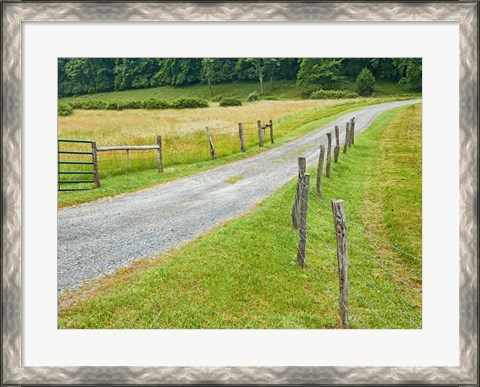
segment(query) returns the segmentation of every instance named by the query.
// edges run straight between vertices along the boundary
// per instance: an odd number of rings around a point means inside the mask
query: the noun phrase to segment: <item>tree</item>
[[[259,79],[260,87],[260,94],[264,94],[264,79],[267,74],[272,74],[277,64],[277,59],[273,58],[248,58],[244,61],[252,66],[254,72]]]
[[[305,88],[312,85],[318,85],[320,88],[329,90],[336,86],[342,78],[340,75],[340,71],[342,59],[316,58],[304,58],[301,62],[297,77],[297,84]]]
[[[401,76],[399,83],[408,89],[411,90],[421,91],[422,87],[422,58],[395,58],[393,61],[394,64]]]
[[[211,98],[212,94],[211,84],[215,74],[215,59],[211,58],[203,58],[202,61],[202,79],[205,79],[207,82],[209,90],[209,95]]]
[[[372,94],[374,90],[375,84],[375,79],[373,75],[369,69],[365,68],[359,73],[359,74],[356,81],[356,86],[358,94],[362,96],[368,96]]]

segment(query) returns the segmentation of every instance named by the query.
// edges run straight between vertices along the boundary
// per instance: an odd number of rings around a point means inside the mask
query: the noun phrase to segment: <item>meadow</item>
[[[334,100],[263,100],[252,102],[243,102],[243,106],[221,107],[216,102],[210,102],[211,107],[198,109],[132,110],[113,111],[109,110],[77,110],[71,115],[58,117],[58,134],[60,138],[96,140],[97,146],[130,145],[156,145],[156,135],[162,135],[164,174],[156,173],[156,151],[130,151],[128,163],[126,151],[99,152],[99,170],[102,186],[92,191],[59,192],[59,203],[61,207],[149,187],[169,180],[211,168],[226,162],[250,156],[263,150],[258,148],[257,120],[274,121],[275,145],[265,139],[265,149],[290,141],[335,119],[340,115],[357,110],[372,104],[410,97],[396,95],[392,97]],[[121,95],[125,98],[145,98],[155,92],[153,88],[95,95],[94,98],[116,98]],[[181,92],[194,97],[200,96],[199,90],[207,90],[205,85],[180,88],[161,87],[156,89],[175,89],[170,94],[172,98],[178,98]],[[241,154],[237,127],[240,121],[244,124],[247,152]],[[210,129],[219,160],[211,160],[205,127]],[[65,150],[88,151],[88,145],[62,144]],[[278,81],[275,85],[281,90],[286,81]],[[80,169],[78,166],[64,166],[64,170]],[[75,156],[75,160],[87,160],[89,156],[81,157]],[[237,91],[235,84],[224,88]],[[283,95],[277,90],[277,98]],[[74,187],[89,187],[85,184]],[[65,97],[62,102],[72,100]],[[73,97],[86,98],[91,96]]]
[[[330,198],[345,199],[349,242],[351,328],[420,328],[422,324],[421,208],[422,196],[421,104],[389,110],[379,116],[364,133],[358,136],[347,154],[341,154],[339,164],[332,164],[332,177],[323,179],[323,199],[319,200],[311,187],[309,202],[307,268],[302,270],[295,262],[299,234],[291,228],[290,213],[297,181],[292,180],[249,213],[230,221],[193,241],[149,260],[140,260],[114,274],[83,286],[76,291],[63,294],[59,299],[59,328],[82,329],[107,328],[281,328],[341,328],[338,312],[338,279],[336,263],[335,241],[330,204]],[[318,127],[318,122],[308,121],[301,115],[285,121],[298,128],[292,121],[304,122],[302,131],[286,131],[282,141]],[[311,185],[315,188],[315,168],[311,168]],[[336,115],[334,111],[322,119],[329,119]],[[315,109],[305,115],[309,120]],[[325,109],[339,108],[334,105]]]

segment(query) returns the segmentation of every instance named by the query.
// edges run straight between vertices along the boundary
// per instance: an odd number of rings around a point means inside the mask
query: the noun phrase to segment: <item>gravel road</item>
[[[340,139],[344,139],[345,123],[354,115],[356,120],[355,129],[357,134],[366,128],[377,115],[391,108],[421,102],[420,100],[410,100],[376,105],[348,115],[292,142],[249,158],[213,169],[193,176],[183,178],[149,189],[119,197],[59,210],[58,215],[58,277],[57,286],[59,294],[67,289],[71,290],[84,282],[101,277],[129,264],[136,259],[152,257],[170,248],[190,240],[233,217],[243,214],[297,174],[297,158],[304,155],[307,159],[307,166],[313,165],[318,159],[318,144],[326,142],[326,133],[338,125],[341,131]],[[243,179],[232,185],[224,181],[233,176],[243,176]]]

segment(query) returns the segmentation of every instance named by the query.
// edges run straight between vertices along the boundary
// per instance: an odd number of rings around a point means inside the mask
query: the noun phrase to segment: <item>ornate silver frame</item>
[[[111,2],[33,2],[25,3],[9,1],[2,3],[2,91],[3,95],[2,150],[2,354],[2,385],[129,384],[190,384],[194,383],[251,384],[407,384],[478,385],[478,318],[477,313],[478,275],[478,201],[478,71],[478,2],[448,2],[444,1],[421,3],[344,3],[322,2],[204,3],[200,2],[184,3],[153,2],[143,3]],[[21,202],[21,89],[22,21],[178,21],[433,21],[454,21],[460,23],[460,142],[462,157],[459,157],[461,202],[460,208],[460,367],[102,367],[21,367],[21,300]]]

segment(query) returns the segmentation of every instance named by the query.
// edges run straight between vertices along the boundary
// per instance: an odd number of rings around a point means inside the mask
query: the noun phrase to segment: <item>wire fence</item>
[[[211,160],[208,136],[205,128],[199,128],[198,130],[180,135],[168,134],[162,136],[162,153],[163,165],[167,170],[178,165],[205,162]],[[101,179],[117,176],[139,171],[155,171],[157,167],[157,161],[156,150],[109,150],[98,153],[98,165],[99,175]],[[216,150],[216,155],[220,158],[241,153],[241,145],[239,131],[239,127],[230,125],[208,128]],[[243,122],[243,135],[246,149],[259,146],[258,127],[257,122]],[[133,140],[131,145],[139,146],[150,145],[155,145],[155,139],[152,139],[152,143],[148,144],[144,140],[138,141]],[[265,145],[270,142],[268,128],[264,128],[261,135],[265,137]],[[105,144],[97,143],[97,147],[122,146],[122,144]]]
[[[310,188],[307,201],[298,194],[299,206],[308,207],[308,215],[300,218],[299,223],[303,223],[307,230],[307,242],[305,252],[301,251],[299,232],[293,228],[300,258],[306,262],[306,271],[312,273],[322,285],[322,296],[336,294],[337,301],[336,306],[341,313],[342,308],[347,309],[350,328],[370,329],[375,328],[400,329],[420,329],[422,325],[422,299],[421,258],[404,248],[386,240],[387,238],[371,230],[359,219],[350,219],[348,211],[348,199],[345,204],[347,230],[346,234],[348,250],[348,303],[342,302],[340,291],[342,280],[340,274],[339,257],[334,219],[330,202],[332,198],[319,197],[315,190]],[[322,178],[322,184],[329,185],[329,192],[333,192],[340,197],[353,187],[341,185],[332,176],[327,179]],[[343,171],[356,164],[343,153],[340,157]],[[302,171],[299,171],[299,185],[301,190],[306,188],[302,176]],[[311,180],[309,186],[314,188],[316,182]]]

